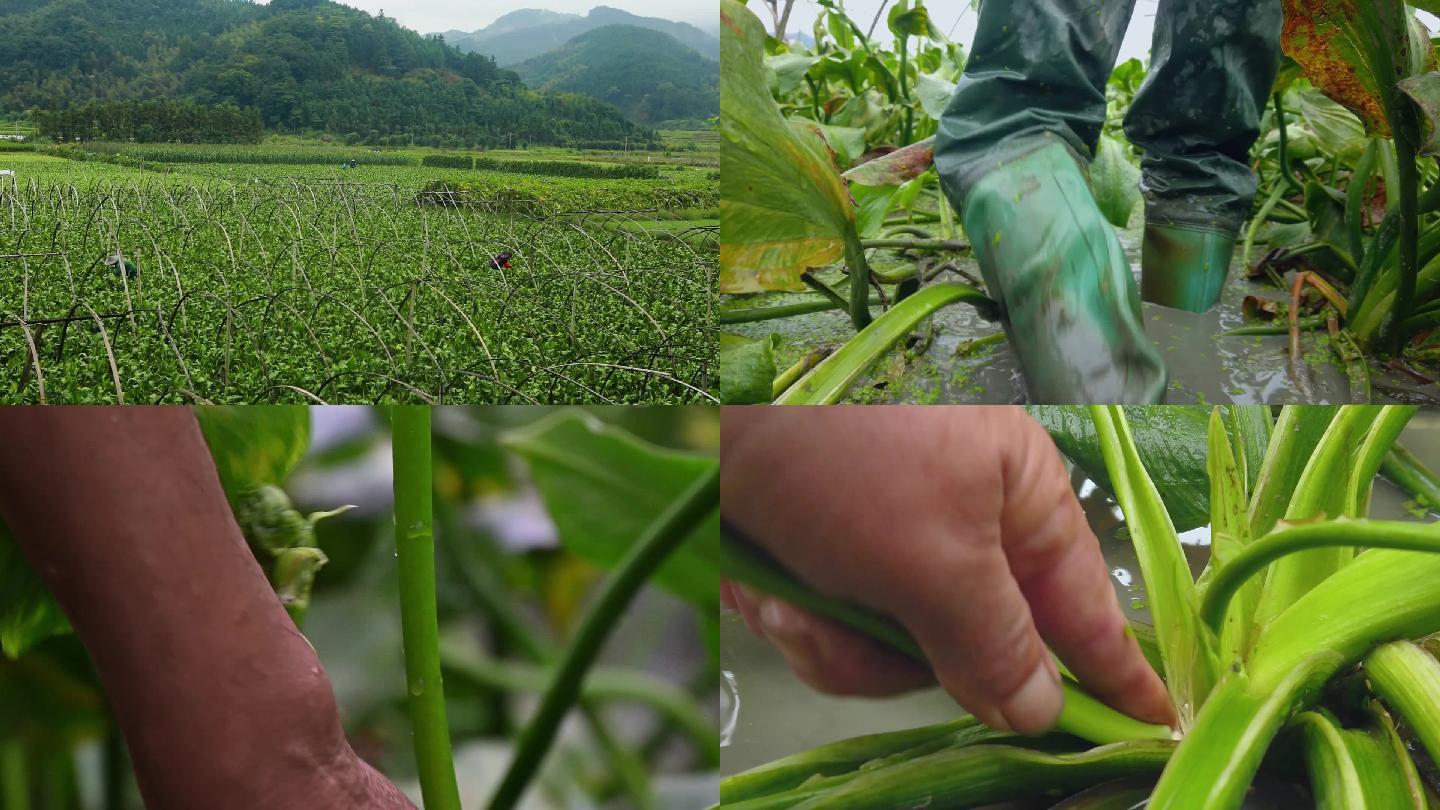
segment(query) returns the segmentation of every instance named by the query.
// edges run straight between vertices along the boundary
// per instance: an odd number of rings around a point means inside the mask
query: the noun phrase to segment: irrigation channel
[[[1436,404],[1435,386],[1368,358],[1369,399],[1353,381],[1324,328],[1301,331],[1301,361],[1292,364],[1288,334],[1220,336],[1221,332],[1256,325],[1241,311],[1247,295],[1284,302],[1289,292],[1243,278],[1238,249],[1220,305],[1201,315],[1145,303],[1145,330],[1161,349],[1170,377],[1166,401],[1174,403],[1344,403],[1359,401]],[[851,388],[845,402],[974,403],[1009,403],[1025,401],[1024,381],[999,324],[982,319],[971,306],[953,305],[942,310],[917,330],[909,343],[898,346]],[[818,348],[839,346],[855,333],[845,312],[831,310],[774,320],[724,325],[723,331],[756,339],[776,332],[782,336],[783,354],[777,352],[777,368],[786,368],[804,354]],[[1127,228],[1116,230],[1139,282],[1142,221],[1138,208]],[[781,306],[789,301],[812,300],[815,296],[772,293],[732,302],[734,308]],[[977,263],[967,254],[946,254],[944,259],[960,272],[940,279],[981,278]],[[893,261],[897,270],[914,259],[896,259],[878,250],[870,252],[873,267],[884,268]],[[832,270],[817,275],[837,288],[846,288],[839,271]]]
[[[664,212],[619,210],[523,210],[433,199],[412,184],[257,178],[249,183],[104,182],[83,185],[24,182],[0,190],[0,402],[366,402],[388,400],[436,403],[685,402],[710,400],[715,351],[709,321],[715,282],[716,229],[668,224]],[[502,251],[513,254],[504,268],[493,261]]]

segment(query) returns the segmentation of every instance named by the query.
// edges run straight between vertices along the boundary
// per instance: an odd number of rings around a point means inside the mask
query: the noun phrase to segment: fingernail
[[[777,599],[767,598],[760,601],[759,615],[762,624],[767,632],[786,637],[795,636],[798,632],[798,617],[785,605]]]
[[[1058,682],[1043,659],[1038,663],[1022,685],[1003,703],[1000,710],[1008,725],[1019,734],[1037,735],[1050,730],[1058,719],[1062,707],[1063,697]]]

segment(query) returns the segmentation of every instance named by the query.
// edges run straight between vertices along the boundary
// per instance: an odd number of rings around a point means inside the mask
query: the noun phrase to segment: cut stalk
[[[439,653],[433,530],[430,412],[427,406],[392,406],[396,549],[401,606],[402,638],[415,756],[424,804],[427,810],[462,810],[452,756]]]
[[[982,293],[967,285],[954,282],[944,282],[930,285],[896,305],[876,319],[787,390],[774,404],[805,405],[835,404],[859,378],[920,323],[943,307],[959,301],[966,301],[978,304],[989,301]]]
[[[797,805],[794,810],[893,810],[900,807],[972,807],[998,802],[1061,795],[1118,778],[1157,773],[1175,751],[1175,743],[1165,740],[1146,740],[1117,743],[1074,754],[1052,754],[1004,745],[983,745],[942,751],[861,775],[830,791]]]
[[[719,465],[715,464],[703,474],[647,528],[618,564],[597,598],[582,618],[575,636],[566,651],[534,717],[521,734],[514,758],[489,806],[491,810],[509,810],[515,806],[546,755],[564,716],[578,699],[585,675],[635,594],[654,572],[683,542],[690,533],[717,508],[719,500]]]
[[[773,761],[726,778],[721,782],[720,793],[721,801],[726,805],[794,788],[813,777],[837,775],[858,769],[865,763],[939,740],[952,740],[961,734],[971,734],[982,728],[974,716],[965,716],[948,722],[898,731],[867,735],[838,741]]]
[[[1374,548],[1357,556],[1355,560],[1301,597],[1260,634],[1248,664],[1228,670],[1203,706],[1159,783],[1150,810],[1239,806],[1240,801],[1269,743],[1290,711],[1307,704],[1321,684],[1343,667],[1359,660],[1376,642],[1398,638],[1419,638],[1440,630],[1440,555]]]
[[[1440,509],[1440,478],[1406,448],[1396,444],[1380,467],[1381,472],[1420,504],[1431,510]]]
[[[1376,693],[1398,712],[1413,731],[1433,761],[1440,762],[1440,664],[1430,653],[1408,641],[1398,641],[1380,646],[1367,657],[1364,663],[1370,684]]]

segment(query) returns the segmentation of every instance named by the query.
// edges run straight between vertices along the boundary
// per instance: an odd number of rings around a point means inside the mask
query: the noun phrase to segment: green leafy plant
[[[727,778],[722,784],[722,806],[741,808],[893,807],[930,799],[932,806],[968,807],[1011,799],[1061,797],[1086,790],[1149,797],[1149,808],[1237,808],[1258,772],[1269,769],[1283,778],[1301,768],[1320,807],[1426,807],[1426,792],[1394,719],[1400,718],[1430,758],[1439,756],[1434,703],[1440,689],[1440,667],[1422,641],[1440,627],[1440,525],[1367,520],[1372,481],[1413,410],[1402,407],[1285,408],[1273,424],[1267,408],[1214,409],[1200,432],[1165,430],[1179,423],[1159,409],[1134,409],[1140,430],[1122,408],[1096,405],[1082,428],[1075,409],[1035,409],[1056,436],[1066,436],[1074,458],[1098,448],[1109,488],[1123,511],[1144,577],[1154,628],[1136,634],[1176,702],[1179,720],[1173,736],[1115,724],[1132,722],[1090,699],[1069,678],[1057,735],[1033,739],[1000,737],[967,720],[836,743]],[[889,621],[811,592],[731,531],[725,537],[724,575],[831,617],[906,654],[917,655],[913,642]],[[1197,579],[1184,562],[1170,512],[1147,468],[1146,458],[1167,470],[1205,465],[1187,484],[1207,488],[1212,558]],[[1131,778],[1124,788],[1099,786],[1122,777]],[[1182,506],[1194,500],[1182,493],[1173,500]]]

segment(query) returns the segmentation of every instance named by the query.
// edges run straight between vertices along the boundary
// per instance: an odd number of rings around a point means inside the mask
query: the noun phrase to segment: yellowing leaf
[[[808,268],[829,265],[843,256],[846,238],[854,239],[854,206],[832,153],[813,123],[793,126],[785,120],[771,96],[764,62],[764,30],[759,20],[737,0],[721,0],[722,51],[721,136],[721,292],[730,293],[805,289],[799,278]]]

